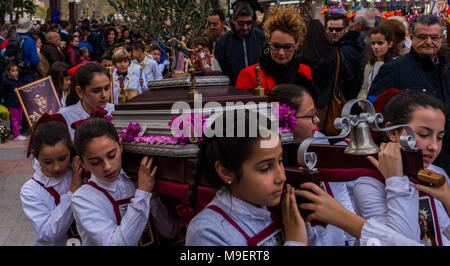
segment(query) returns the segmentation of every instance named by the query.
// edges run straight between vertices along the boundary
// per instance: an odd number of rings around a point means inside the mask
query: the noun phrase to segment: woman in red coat
[[[272,6],[269,11],[268,17],[264,24],[264,30],[266,37],[269,41],[261,52],[259,62],[242,70],[237,78],[236,88],[252,91],[257,87],[256,75],[254,70],[256,65],[260,65],[262,69],[259,73],[262,83],[262,87],[266,89],[266,95],[276,84],[288,83],[300,85],[306,87],[313,93],[312,87],[313,85],[311,70],[307,65],[301,64],[296,54],[297,47],[302,44],[306,31],[306,26],[300,17],[295,7],[280,7]]]
[[[81,63],[81,59],[78,50],[79,38],[78,36],[74,36],[72,35],[69,40],[69,46],[68,44],[64,52],[65,54],[66,62],[70,65],[68,66],[72,67],[76,66]]]

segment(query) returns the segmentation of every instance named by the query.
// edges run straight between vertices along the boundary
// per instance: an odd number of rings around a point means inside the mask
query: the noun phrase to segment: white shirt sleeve
[[[420,228],[418,222],[418,217],[419,203],[418,192],[415,188],[413,183],[409,181],[407,175],[402,177],[392,177],[387,179],[385,188],[386,192],[387,214],[387,218],[386,225],[390,228],[400,233],[409,238],[418,240],[420,236]]]
[[[120,225],[117,225],[116,220],[109,215],[105,209],[112,206],[110,204],[106,205],[102,205],[102,200],[94,201],[91,194],[85,193],[75,193],[72,198],[72,207],[77,224],[80,224],[87,236],[87,242],[82,236],[83,244],[88,245],[115,246],[133,246],[137,245],[141,235],[148,221],[148,217],[150,210],[150,201],[151,193],[138,190],[136,190],[134,198],[132,198],[125,214],[122,218]],[[94,204],[97,202],[101,204]]]
[[[381,223],[371,218],[366,221],[363,227],[361,232],[360,245],[363,246],[423,246],[420,242],[414,240],[406,237],[402,234],[400,234],[396,231]]]
[[[27,182],[23,187],[20,195],[22,206],[24,212],[30,220],[33,227],[37,234],[37,238],[49,242],[56,242],[66,234],[73,221],[72,211],[70,201],[72,194],[70,191],[67,193],[60,196],[60,202],[53,210],[39,195],[38,188]]]
[[[353,192],[354,192],[355,203],[357,210],[362,217],[366,219],[373,219],[381,223],[411,239],[418,239],[420,235],[420,229],[417,221],[418,209],[418,193],[406,176],[404,177],[392,177],[386,180],[386,186],[377,180],[370,177],[361,177],[356,181]]]
[[[163,79],[162,72],[159,68],[157,62],[153,60],[152,59],[150,64],[152,69],[153,75],[154,80],[161,80]]]

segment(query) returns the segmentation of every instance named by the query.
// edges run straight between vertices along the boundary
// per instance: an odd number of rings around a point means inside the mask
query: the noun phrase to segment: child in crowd
[[[132,65],[136,65],[139,75],[139,85],[141,86],[141,90],[144,91],[148,89],[147,84],[148,81],[156,80],[160,80],[163,78],[158,68],[158,65],[151,55],[145,55],[145,45],[140,41],[136,41],[138,42],[133,43],[133,47],[132,54],[134,60]]]
[[[26,139],[26,137],[22,136],[20,130],[23,114],[23,110],[21,106],[18,98],[15,92],[15,88],[22,86],[23,84],[19,78],[19,70],[18,66],[14,63],[9,63],[5,68],[5,75],[3,79],[2,86],[2,91],[5,95],[5,105],[9,110],[11,118],[11,129],[14,139],[15,140],[22,141]]]
[[[104,118],[94,117],[81,123],[76,129],[74,145],[76,150],[82,159],[81,164],[91,172],[92,176],[88,183],[82,186],[72,197],[72,206],[77,226],[83,245],[136,245],[155,244],[157,234],[149,224],[149,213],[151,213],[157,232],[165,238],[174,238],[177,226],[175,215],[168,211],[165,204],[152,192],[155,184],[155,175],[157,167],[152,167],[153,161],[146,156],[142,159],[139,169],[137,187],[125,173],[122,169],[122,140],[118,138],[116,130],[111,122]],[[143,231],[149,242],[147,243],[140,241]]]
[[[141,87],[139,83],[139,66],[135,64],[131,65],[131,56],[126,50],[122,49],[113,54],[112,61],[115,68],[112,79],[113,79],[113,86],[114,104],[119,103],[119,96],[121,90],[134,89],[138,91],[138,93],[142,93]]]
[[[62,62],[58,61],[54,63],[53,63],[51,67],[50,66],[49,74],[51,77],[54,85],[59,97],[62,107],[67,107],[66,100],[70,92],[72,78],[69,74],[68,72],[69,68],[69,64]]]
[[[152,44],[149,49],[149,53],[158,64],[158,68],[162,76],[163,76],[169,72],[170,70],[170,61],[167,55],[164,55],[163,57],[163,52],[161,48],[156,44]]]
[[[71,207],[71,196],[82,184],[80,162],[80,158],[75,156],[72,163],[72,167],[70,167],[72,142],[64,118],[59,114],[52,115],[43,114],[34,127],[30,139],[27,157],[30,153],[34,156],[33,167],[35,171],[32,178],[23,185],[20,195],[23,210],[29,219],[36,233],[35,245],[61,245],[65,246],[68,238],[74,235],[73,231],[68,234],[74,220]]]
[[[364,72],[364,78],[362,86],[360,91],[357,97],[361,99],[366,99],[372,82],[378,73],[379,69],[383,64],[392,60],[399,57],[398,45],[394,45],[394,34],[391,28],[387,26],[378,26],[371,31],[370,36],[371,46],[371,50],[368,62],[365,67]]]
[[[372,218],[386,225],[407,237],[428,245],[450,245],[450,239],[443,235],[443,230],[450,225],[450,219],[442,203],[430,195],[419,193],[414,184],[417,180],[409,178],[403,174],[403,168],[401,156],[400,136],[406,133],[402,130],[392,130],[385,134],[390,143],[382,143],[380,147],[381,151],[378,155],[378,161],[372,157],[367,157],[380,171],[386,180],[373,177],[361,177],[357,179],[353,191],[357,213],[366,219]],[[443,137],[445,133],[446,109],[444,104],[438,99],[424,93],[412,91],[400,92],[390,99],[384,108],[383,114],[386,128],[393,125],[408,124],[416,133],[416,147],[422,151],[423,157],[423,167],[443,175],[449,180],[444,170],[432,164],[441,151]],[[400,217],[389,211],[394,208],[402,208],[406,214]]]
[[[67,101],[67,107],[61,109],[57,112],[62,114],[67,122],[72,140],[74,137],[74,129],[70,126],[76,121],[88,118],[95,107],[98,107],[106,110],[109,115],[114,111],[114,105],[109,103],[110,97],[110,82],[109,71],[99,64],[89,62],[78,67],[75,74],[75,85],[74,90],[71,90]]]
[[[81,47],[83,48],[79,48],[79,50],[81,62],[84,62],[91,61],[91,58],[89,56],[89,51],[87,47]]]
[[[217,191],[213,200],[192,219],[187,229],[186,240],[186,245],[240,246],[264,245],[307,245],[306,227],[300,215],[292,188],[287,184],[282,206],[283,220],[279,218],[267,208],[277,206],[281,201],[286,177],[284,171],[281,143],[278,133],[274,131],[271,139],[260,136],[270,132],[267,128],[251,128],[249,117],[251,112],[247,109],[241,120],[239,134],[244,137],[208,137],[201,142],[197,162],[193,176],[194,183],[192,184],[191,199],[192,206],[197,207],[196,198],[196,192],[201,179],[206,178],[210,186]],[[215,128],[225,135],[225,124],[216,123]],[[228,128],[233,120],[227,121],[227,113],[222,119]],[[250,131],[254,131],[258,136],[250,137]],[[237,114],[233,114],[235,125],[237,125]],[[234,125],[234,135],[237,136],[237,127]],[[262,148],[263,143],[272,145]],[[259,122],[254,121],[255,127]]]
[[[112,52],[106,52],[102,57],[100,62],[99,63],[106,68],[110,67],[114,68],[114,66],[112,62],[112,54],[113,56]]]
[[[315,105],[310,93],[303,87],[293,84],[279,84],[272,89],[269,93],[269,97],[271,101],[279,102],[279,104],[284,104],[291,108],[291,110],[295,110],[295,115],[297,122],[293,133],[294,137],[294,142],[299,144],[308,138],[315,137],[321,137],[325,135],[316,130],[320,121],[316,111]],[[326,226],[326,234],[320,233],[323,238],[316,238],[314,242],[309,244],[320,245],[334,246],[353,245],[354,239],[346,234],[340,229],[333,226]],[[344,207],[354,213],[354,208],[347,189],[346,183],[342,182],[323,182],[323,186],[329,194],[333,195]],[[328,140],[320,141],[315,142],[315,144],[329,144]],[[322,227],[316,226],[313,228],[320,231]]]

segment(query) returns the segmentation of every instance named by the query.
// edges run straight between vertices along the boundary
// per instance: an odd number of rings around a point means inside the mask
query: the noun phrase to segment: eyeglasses
[[[438,41],[442,39],[442,36],[440,35],[434,34],[436,35],[419,34],[421,35],[413,35],[417,38],[422,41],[424,41],[428,39],[429,38],[431,38],[432,41]]]
[[[314,124],[315,124],[314,120],[317,116],[318,118],[317,111],[318,110],[314,110],[313,114],[312,115],[304,116],[294,116],[297,118],[308,118],[312,120],[310,121]]]
[[[335,31],[336,32],[340,32],[346,28],[344,27],[328,27],[328,30],[331,32]]]
[[[278,50],[282,49],[286,52],[290,52],[294,50],[296,46],[295,44],[285,44],[275,43],[269,42],[270,47],[275,51],[280,51]]]
[[[249,26],[253,24],[253,21],[251,20],[247,20],[249,21],[236,21],[237,24],[242,27],[245,25],[248,25]]]

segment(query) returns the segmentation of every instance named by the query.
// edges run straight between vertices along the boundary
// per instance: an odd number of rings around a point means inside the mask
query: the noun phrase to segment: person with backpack
[[[32,29],[32,23],[29,18],[21,18],[19,21],[19,25],[17,31],[17,33],[14,37],[10,38],[6,46],[5,51],[2,57],[3,65],[7,66],[7,64],[12,62],[19,66],[19,77],[24,84],[31,82],[37,79],[37,72],[36,68],[40,61],[37,51],[36,47],[36,43],[32,37],[30,30]]]

